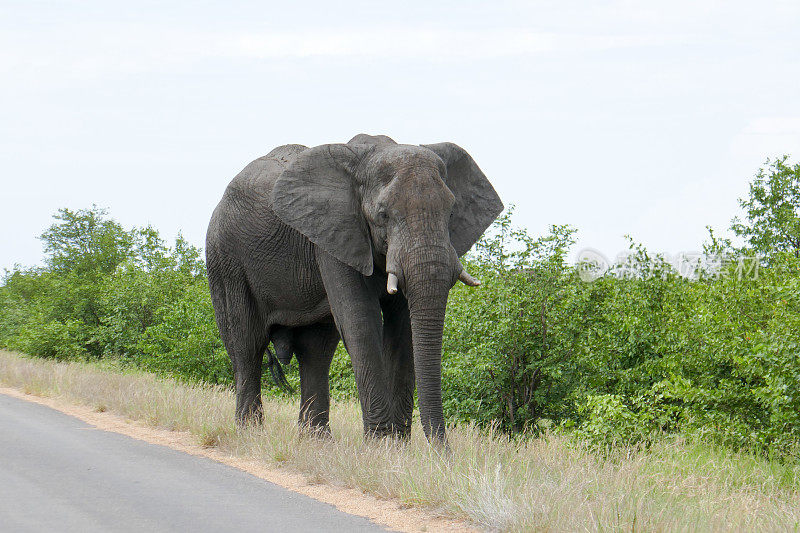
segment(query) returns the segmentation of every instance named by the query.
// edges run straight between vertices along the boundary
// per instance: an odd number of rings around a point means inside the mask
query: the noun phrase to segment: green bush
[[[214,318],[213,309],[209,292],[204,280],[200,280],[188,288],[180,299],[159,309],[153,325],[146,328],[138,344],[141,354],[135,361],[146,369],[167,374],[174,377],[217,384],[232,384],[232,370],[230,361],[222,344]]]
[[[357,398],[356,382],[349,355],[346,352],[341,341],[337,347],[331,366],[330,375],[331,397],[338,400],[343,400]]]
[[[450,419],[486,423],[494,422],[511,432],[534,427],[540,418],[560,418],[569,408],[564,402],[570,388],[573,340],[570,330],[571,324],[565,321],[565,306],[577,277],[564,260],[575,230],[564,226],[553,226],[550,235],[537,239],[511,227],[510,213],[506,213],[496,223],[489,235],[478,244],[477,253],[465,261],[466,267],[483,282],[479,288],[458,287],[452,291],[448,304],[443,351],[443,387],[445,412]]]
[[[782,452],[788,452],[800,438],[800,275],[800,261],[792,254],[783,254],[781,258],[774,258],[775,267],[771,274],[775,276],[771,298],[772,314],[766,318],[765,326],[759,336],[754,336],[752,348],[741,359],[748,375],[756,377],[752,390],[753,400],[765,408],[768,416],[763,417],[761,428],[771,443]]]
[[[14,350],[47,358],[66,360],[78,358],[87,358],[90,354],[86,347],[89,343],[89,335],[85,324],[77,320],[69,319],[63,321],[47,320],[43,315],[33,315],[19,329],[17,334],[7,346]]]
[[[621,396],[613,394],[587,395],[578,411],[582,416],[582,423],[577,433],[584,437],[589,443],[599,448],[616,445],[630,446],[646,440],[653,430],[652,426],[646,411],[634,410],[629,407]]]

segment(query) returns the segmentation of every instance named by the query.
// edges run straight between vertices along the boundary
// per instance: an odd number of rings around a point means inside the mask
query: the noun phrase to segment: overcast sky
[[[97,204],[126,226],[151,224],[171,240],[179,232],[202,247],[208,219],[229,180],[250,161],[280,144],[345,142],[356,133],[387,134],[402,143],[456,142],[471,153],[507,204],[517,204],[515,221],[538,235],[551,224],[569,223],[579,230],[578,248],[593,247],[612,257],[627,247],[622,235],[629,234],[655,252],[697,251],[706,236],[705,225],[726,228],[753,175],[766,158],[786,153],[800,159],[800,2],[596,1],[574,2],[440,2],[344,3],[333,9],[330,2],[149,2],[0,0],[0,175],[3,201],[0,211],[0,268],[40,263],[43,251],[37,239],[59,207],[79,208]]]

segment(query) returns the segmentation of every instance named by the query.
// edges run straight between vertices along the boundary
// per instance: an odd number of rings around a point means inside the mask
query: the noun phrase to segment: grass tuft
[[[409,443],[363,438],[360,412],[356,403],[333,403],[331,411],[332,439],[302,438],[296,425],[298,405],[293,401],[266,400],[264,426],[237,430],[233,425],[234,397],[230,389],[184,384],[138,372],[122,371],[90,364],[53,362],[0,351],[0,384],[33,393],[105,409],[157,427],[192,432],[203,446],[214,446],[225,453],[297,470],[314,483],[329,483],[356,488],[381,498],[395,498],[404,505],[424,507],[445,516],[466,519],[485,529],[504,531],[542,531],[615,530],[644,531],[797,530],[800,526],[800,467],[680,439],[658,441],[646,449],[624,448],[599,456],[571,436],[551,434],[542,438],[513,440],[499,433],[466,425],[450,428],[452,454],[442,455],[428,445],[417,424]]]

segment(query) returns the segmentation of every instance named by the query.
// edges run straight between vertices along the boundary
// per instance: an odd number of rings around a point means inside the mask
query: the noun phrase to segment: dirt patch
[[[46,406],[82,420],[100,430],[114,432],[147,442],[165,446],[192,455],[205,457],[238,469],[290,490],[329,504],[346,513],[368,518],[375,523],[397,531],[410,532],[472,532],[477,530],[462,522],[437,517],[418,509],[404,507],[395,501],[378,499],[357,490],[322,484],[310,484],[302,474],[269,467],[258,461],[245,459],[224,454],[213,448],[205,448],[195,443],[197,438],[188,432],[172,431],[150,427],[108,411],[99,412],[95,409],[86,406],[68,403],[63,400],[26,394],[14,388],[0,387],[0,393]]]

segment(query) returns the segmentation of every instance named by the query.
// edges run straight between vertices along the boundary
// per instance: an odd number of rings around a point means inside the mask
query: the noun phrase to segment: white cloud
[[[6,33],[0,40],[0,71],[11,73],[12,77],[45,76],[85,77],[97,74],[146,72],[182,64],[192,64],[211,58],[246,58],[255,59],[333,57],[351,58],[378,57],[388,59],[469,60],[528,56],[557,51],[587,51],[664,45],[673,42],[685,42],[687,37],[651,35],[592,35],[556,33],[510,28],[463,30],[396,28],[364,30],[239,32],[235,33],[147,31],[140,28],[117,28],[113,31],[74,32],[71,28],[69,35],[54,33],[39,35]]]
[[[790,116],[788,117],[763,117],[757,118],[751,121],[742,133],[746,135],[796,135],[800,134],[800,116]]]
[[[273,57],[342,56],[419,57],[459,58],[471,59],[531,55],[554,51],[597,50],[665,44],[668,38],[655,36],[604,36],[559,34],[519,29],[501,29],[466,31],[442,30],[415,30],[392,29],[388,30],[320,32],[308,34],[302,32],[259,34],[249,34],[221,40],[218,52],[225,55],[266,58]]]
[[[761,117],[751,120],[747,126],[732,140],[730,148],[731,152],[735,157],[746,160],[755,160],[762,161],[767,156],[774,157],[786,154],[796,154],[800,148],[800,116],[786,116],[784,117]]]

